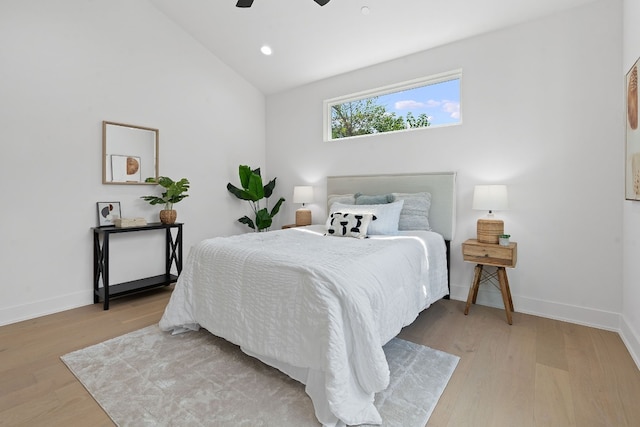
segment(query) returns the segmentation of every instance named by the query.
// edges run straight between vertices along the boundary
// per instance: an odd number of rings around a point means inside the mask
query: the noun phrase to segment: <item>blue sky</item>
[[[456,79],[439,83],[385,95],[379,96],[377,103],[386,106],[388,111],[395,112],[396,115],[405,117],[409,111],[416,117],[423,113],[430,117],[431,126],[436,126],[460,122],[460,80]]]

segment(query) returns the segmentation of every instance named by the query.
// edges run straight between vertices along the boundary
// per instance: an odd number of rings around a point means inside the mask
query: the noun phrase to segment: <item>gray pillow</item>
[[[355,203],[355,198],[354,194],[330,194],[332,195],[328,195],[327,202],[327,203],[329,207],[333,205],[335,203],[341,203],[350,205],[354,205]]]
[[[362,193],[355,193],[355,205],[366,205],[385,204],[393,202],[394,198],[392,194],[378,195],[366,195]]]
[[[417,193],[392,193],[395,201],[403,200],[404,202],[400,215],[398,226],[398,230],[424,230],[431,231],[429,220],[429,213],[431,202],[431,194],[427,192],[419,192]]]

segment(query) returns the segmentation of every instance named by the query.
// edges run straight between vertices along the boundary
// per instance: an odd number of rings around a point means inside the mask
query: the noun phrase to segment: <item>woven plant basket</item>
[[[177,216],[177,211],[175,210],[161,210],[159,214],[159,216],[161,223],[166,224],[173,224],[176,222]]]

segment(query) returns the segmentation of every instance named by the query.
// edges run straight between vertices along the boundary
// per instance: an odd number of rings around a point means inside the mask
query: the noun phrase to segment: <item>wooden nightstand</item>
[[[497,267],[497,275],[504,304],[507,320],[510,325],[512,324],[512,314],[514,309],[508,279],[505,267],[514,268],[517,261],[517,243],[512,242],[507,246],[502,246],[498,244],[493,244],[481,243],[474,239],[469,239],[462,244],[463,260],[476,263],[473,281],[469,293],[464,313],[466,315],[468,314],[471,304],[476,302],[480,282],[484,266],[493,266]]]

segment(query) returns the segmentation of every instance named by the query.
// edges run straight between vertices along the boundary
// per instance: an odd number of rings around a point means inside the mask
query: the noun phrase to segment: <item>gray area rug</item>
[[[120,426],[272,426],[285,427],[318,426],[311,401],[304,391],[304,386],[280,372],[245,354],[236,346],[203,330],[176,335],[161,332],[156,324],[63,356],[63,361],[115,423]],[[424,427],[459,360],[457,356],[395,338],[384,347],[391,373],[390,387],[376,395],[375,403],[383,419],[383,426]]]

